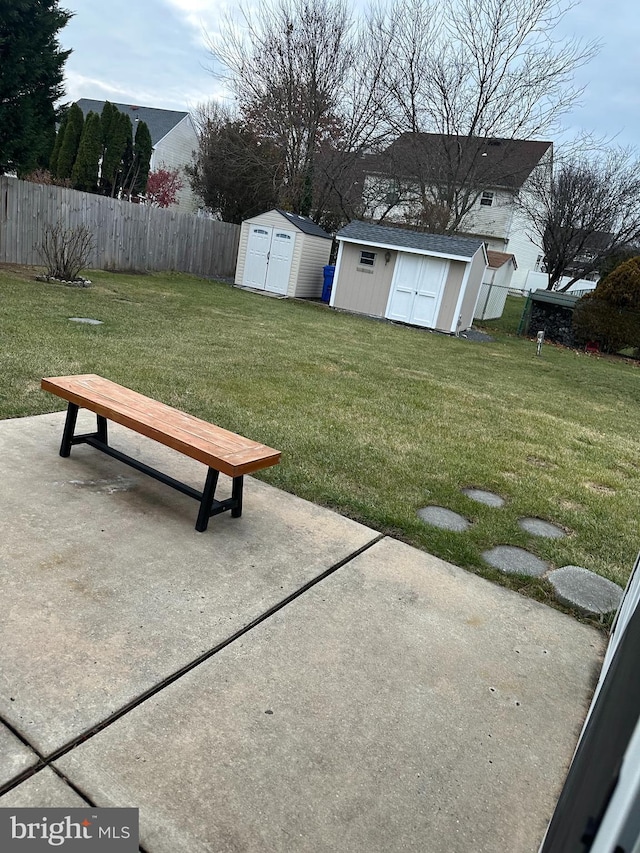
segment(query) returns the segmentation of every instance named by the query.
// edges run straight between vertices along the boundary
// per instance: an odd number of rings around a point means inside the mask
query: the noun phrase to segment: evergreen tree
[[[102,147],[102,140],[100,116],[93,112],[89,112],[85,120],[77,155],[72,171],[72,184],[75,189],[91,192],[95,192],[97,188],[98,176],[98,165]]]
[[[61,143],[56,168],[56,174],[58,178],[63,179],[70,178],[77,154],[84,123],[84,119],[82,111],[78,105],[74,103],[69,108],[64,136]]]
[[[116,195],[121,192],[125,193],[130,182],[133,165],[133,145],[132,124],[128,114],[118,112],[115,123],[119,128],[119,138],[122,139],[121,155],[112,190],[112,195]]]
[[[64,64],[70,52],[61,50],[56,37],[72,16],[70,12],[59,8],[58,0],[3,0],[0,4],[0,173],[16,170],[20,174],[25,174],[38,167],[47,167],[50,157],[56,118],[53,104],[65,93],[62,84]]]
[[[100,184],[101,190],[105,195],[111,195],[115,176],[120,164],[125,142],[122,130],[118,121],[119,111],[112,103],[106,101],[101,114],[102,144],[102,163]]]
[[[138,195],[143,194],[146,190],[149,173],[152,150],[152,142],[150,132],[147,125],[144,121],[138,121],[136,129],[134,147],[134,163],[133,192]]]
[[[67,124],[68,116],[68,110],[65,109],[62,115],[58,131],[56,135],[55,141],[49,163],[49,171],[53,176],[57,176],[57,165],[61,146]]]

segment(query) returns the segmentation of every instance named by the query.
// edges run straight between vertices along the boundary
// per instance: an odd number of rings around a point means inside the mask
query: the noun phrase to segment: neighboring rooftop
[[[336,238],[352,241],[363,241],[380,245],[385,245],[441,254],[454,255],[471,259],[483,245],[483,241],[478,239],[450,236],[413,231],[399,228],[376,225],[359,221],[353,221],[337,232]]]
[[[381,155],[374,155],[368,158],[369,171],[405,178],[409,178],[419,175],[437,184],[449,178],[452,162],[457,164],[456,170],[463,184],[503,187],[513,190],[521,187],[534,169],[552,148],[552,142],[501,138],[471,137],[429,133],[406,133],[401,134]]]
[[[134,130],[136,120],[144,121],[148,126],[152,142],[154,146],[188,115],[188,111],[176,111],[111,102],[119,111],[130,116]],[[95,100],[86,98],[82,98],[76,102],[86,119],[88,112],[101,113],[106,101]]]

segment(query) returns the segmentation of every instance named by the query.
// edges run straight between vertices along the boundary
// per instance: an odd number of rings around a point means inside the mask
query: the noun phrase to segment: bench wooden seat
[[[69,457],[72,445],[86,443],[198,500],[201,504],[195,528],[201,532],[206,530],[210,516],[229,510],[234,518],[242,514],[243,475],[277,464],[281,456],[280,452],[173,408],[94,374],[41,379],[41,387],[69,402],[60,451],[60,456]],[[108,442],[107,424],[109,420],[122,425],[205,464],[208,470],[204,488],[201,492],[111,447]],[[86,408],[97,415],[97,428],[95,433],[75,435],[78,408]],[[233,481],[231,498],[221,501],[214,500],[219,472],[228,475]]]

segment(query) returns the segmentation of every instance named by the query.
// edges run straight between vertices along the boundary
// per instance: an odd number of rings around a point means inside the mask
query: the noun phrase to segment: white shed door
[[[247,246],[243,279],[242,284],[245,286],[277,293],[287,294],[295,241],[295,234],[267,226],[257,225],[252,225],[249,232]]]
[[[272,234],[272,227],[252,225],[250,228],[247,245],[244,273],[242,282],[244,286],[260,289],[265,289],[269,256]]]
[[[426,327],[434,327],[440,304],[448,267],[448,261],[427,257],[401,253],[398,258],[386,316],[390,319]]]
[[[295,239],[294,233],[274,229],[269,256],[265,287],[267,291],[283,294],[287,293],[291,269]]]

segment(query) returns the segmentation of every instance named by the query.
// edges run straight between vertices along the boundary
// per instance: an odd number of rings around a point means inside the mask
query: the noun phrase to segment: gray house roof
[[[321,237],[327,239],[332,239],[332,236],[315,223],[309,218],[295,214],[276,208],[276,211],[283,216],[293,225],[304,233],[314,236]]]
[[[120,111],[128,115],[131,119],[135,135],[135,124],[137,119],[146,123],[149,129],[153,147],[190,113],[183,111],[176,111],[110,102]],[[85,117],[90,111],[100,114],[105,105],[105,101],[82,98],[76,102]]]
[[[352,241],[362,241],[379,245],[417,250],[423,252],[433,252],[442,255],[454,256],[471,259],[483,245],[483,240],[463,237],[456,237],[412,231],[404,229],[376,225],[359,221],[353,221],[337,232],[336,238]]]

